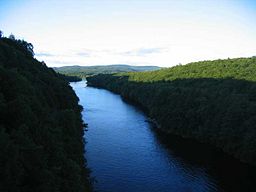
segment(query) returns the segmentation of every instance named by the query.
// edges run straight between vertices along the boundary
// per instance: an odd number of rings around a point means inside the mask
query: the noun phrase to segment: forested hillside
[[[120,65],[107,65],[103,66],[98,65],[100,66],[66,66],[64,67],[54,68],[56,72],[66,75],[71,76],[76,76],[82,78],[84,78],[91,75],[100,74],[105,74],[121,72],[141,71],[150,71],[160,69],[160,67],[154,66],[140,66]]]
[[[52,69],[49,69],[45,64],[40,62],[33,58],[33,45],[23,40],[16,40],[13,35],[8,38],[0,38],[0,192],[7,192],[79,192],[90,191],[89,174],[84,157],[83,129],[84,125],[81,118],[81,113],[82,107],[78,105],[78,99],[74,92],[67,82]]]
[[[243,161],[251,164],[256,165],[256,80],[256,57],[250,58],[243,58],[209,61],[204,61],[150,72],[139,72],[123,73],[108,75],[98,75],[87,78],[89,85],[99,87],[105,88],[120,94],[124,97],[130,99],[143,107],[150,117],[155,118],[163,132],[180,135],[184,137],[196,138],[197,140],[214,145],[233,155]]]

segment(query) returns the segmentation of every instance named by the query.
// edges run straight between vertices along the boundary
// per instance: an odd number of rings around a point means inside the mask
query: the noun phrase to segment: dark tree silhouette
[[[15,40],[15,36],[12,34],[10,34],[9,37],[9,39],[14,40]]]
[[[56,192],[65,192],[72,191],[81,192],[90,191],[89,174],[84,157],[83,132],[83,123],[81,117],[81,113],[82,107],[78,105],[78,99],[68,82],[44,64],[33,58],[33,45],[23,40],[17,40],[13,35],[8,38],[1,38],[0,41],[0,192],[32,192],[32,191],[45,192],[49,191]]]

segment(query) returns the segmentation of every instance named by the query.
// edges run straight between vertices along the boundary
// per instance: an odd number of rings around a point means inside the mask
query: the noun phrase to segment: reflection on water
[[[239,191],[241,186],[246,192],[253,185],[251,180],[254,175],[249,175],[248,168],[235,161],[234,165],[228,163],[234,160],[209,147],[192,141],[182,139],[172,136],[167,136],[152,131],[151,126],[147,121],[147,117],[139,110],[123,101],[119,96],[106,90],[89,87],[85,87],[85,82],[71,83],[71,84],[71,85],[80,99],[80,104],[84,107],[83,116],[84,120],[88,123],[88,132],[86,132],[86,156],[89,168],[92,170],[92,175],[97,181],[95,184],[95,190],[102,192],[148,192],[146,191],[155,192],[202,192],[225,191]],[[247,176],[247,183],[238,183],[236,178],[243,182]],[[234,174],[235,167],[239,167],[237,172]],[[226,163],[223,159],[227,160]]]

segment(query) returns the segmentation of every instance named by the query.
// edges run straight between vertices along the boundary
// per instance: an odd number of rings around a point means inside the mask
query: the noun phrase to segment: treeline
[[[49,68],[42,62],[40,62],[33,58],[33,45],[23,40],[17,40],[12,36],[8,38],[0,36],[0,191],[3,192],[66,192],[83,192],[91,190],[89,179],[89,171],[86,167],[86,163],[84,155],[83,129],[84,125],[82,121],[81,114],[82,107],[78,105],[78,98],[66,80],[59,76],[54,70]]]
[[[184,137],[195,138],[200,141],[211,144],[220,148],[226,152],[245,162],[256,165],[256,63],[256,57],[250,58],[243,58],[208,61],[204,61],[151,72],[142,72],[122,73],[111,75],[98,75],[87,78],[88,85],[105,88],[120,94],[124,97],[135,102],[144,108],[148,115],[156,120],[164,132],[183,136]]]

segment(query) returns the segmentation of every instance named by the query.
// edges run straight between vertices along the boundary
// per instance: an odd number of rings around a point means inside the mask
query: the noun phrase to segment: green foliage
[[[91,75],[100,74],[105,74],[121,72],[140,71],[148,71],[160,69],[160,67],[154,66],[138,66],[120,65],[108,65],[104,66],[68,66],[64,67],[54,68],[56,72],[70,76],[77,76],[81,78],[84,78]]]
[[[146,82],[167,81],[171,81],[177,79],[184,79],[207,78],[219,78],[217,79],[230,78],[244,80],[252,81],[256,81],[256,77],[254,72],[256,69],[256,56],[251,58],[241,58],[221,60],[208,61],[204,61],[192,63],[185,65],[179,65],[171,68],[163,69],[156,71],[136,73],[129,73],[129,80],[139,82]]]
[[[65,80],[67,80],[69,82],[77,82],[82,81],[82,78],[78,76],[65,75],[60,73],[58,73],[59,76]]]
[[[139,72],[121,73],[109,75],[98,75],[87,78],[89,85],[106,88],[120,94],[124,97],[129,99],[141,105],[150,116],[156,119],[159,124],[161,129],[167,133],[171,133],[187,137],[195,138],[203,142],[210,143],[233,155],[243,161],[256,165],[256,83],[256,57],[250,58],[243,58],[209,61],[205,61],[149,72]]]
[[[83,128],[83,123],[81,117],[81,113],[82,107],[78,105],[78,99],[68,82],[43,63],[39,62],[33,58],[33,45],[22,40],[16,40],[14,37],[10,39],[6,38],[0,38],[0,150],[0,191],[3,192],[49,192],[90,191],[89,174],[84,157]]]

